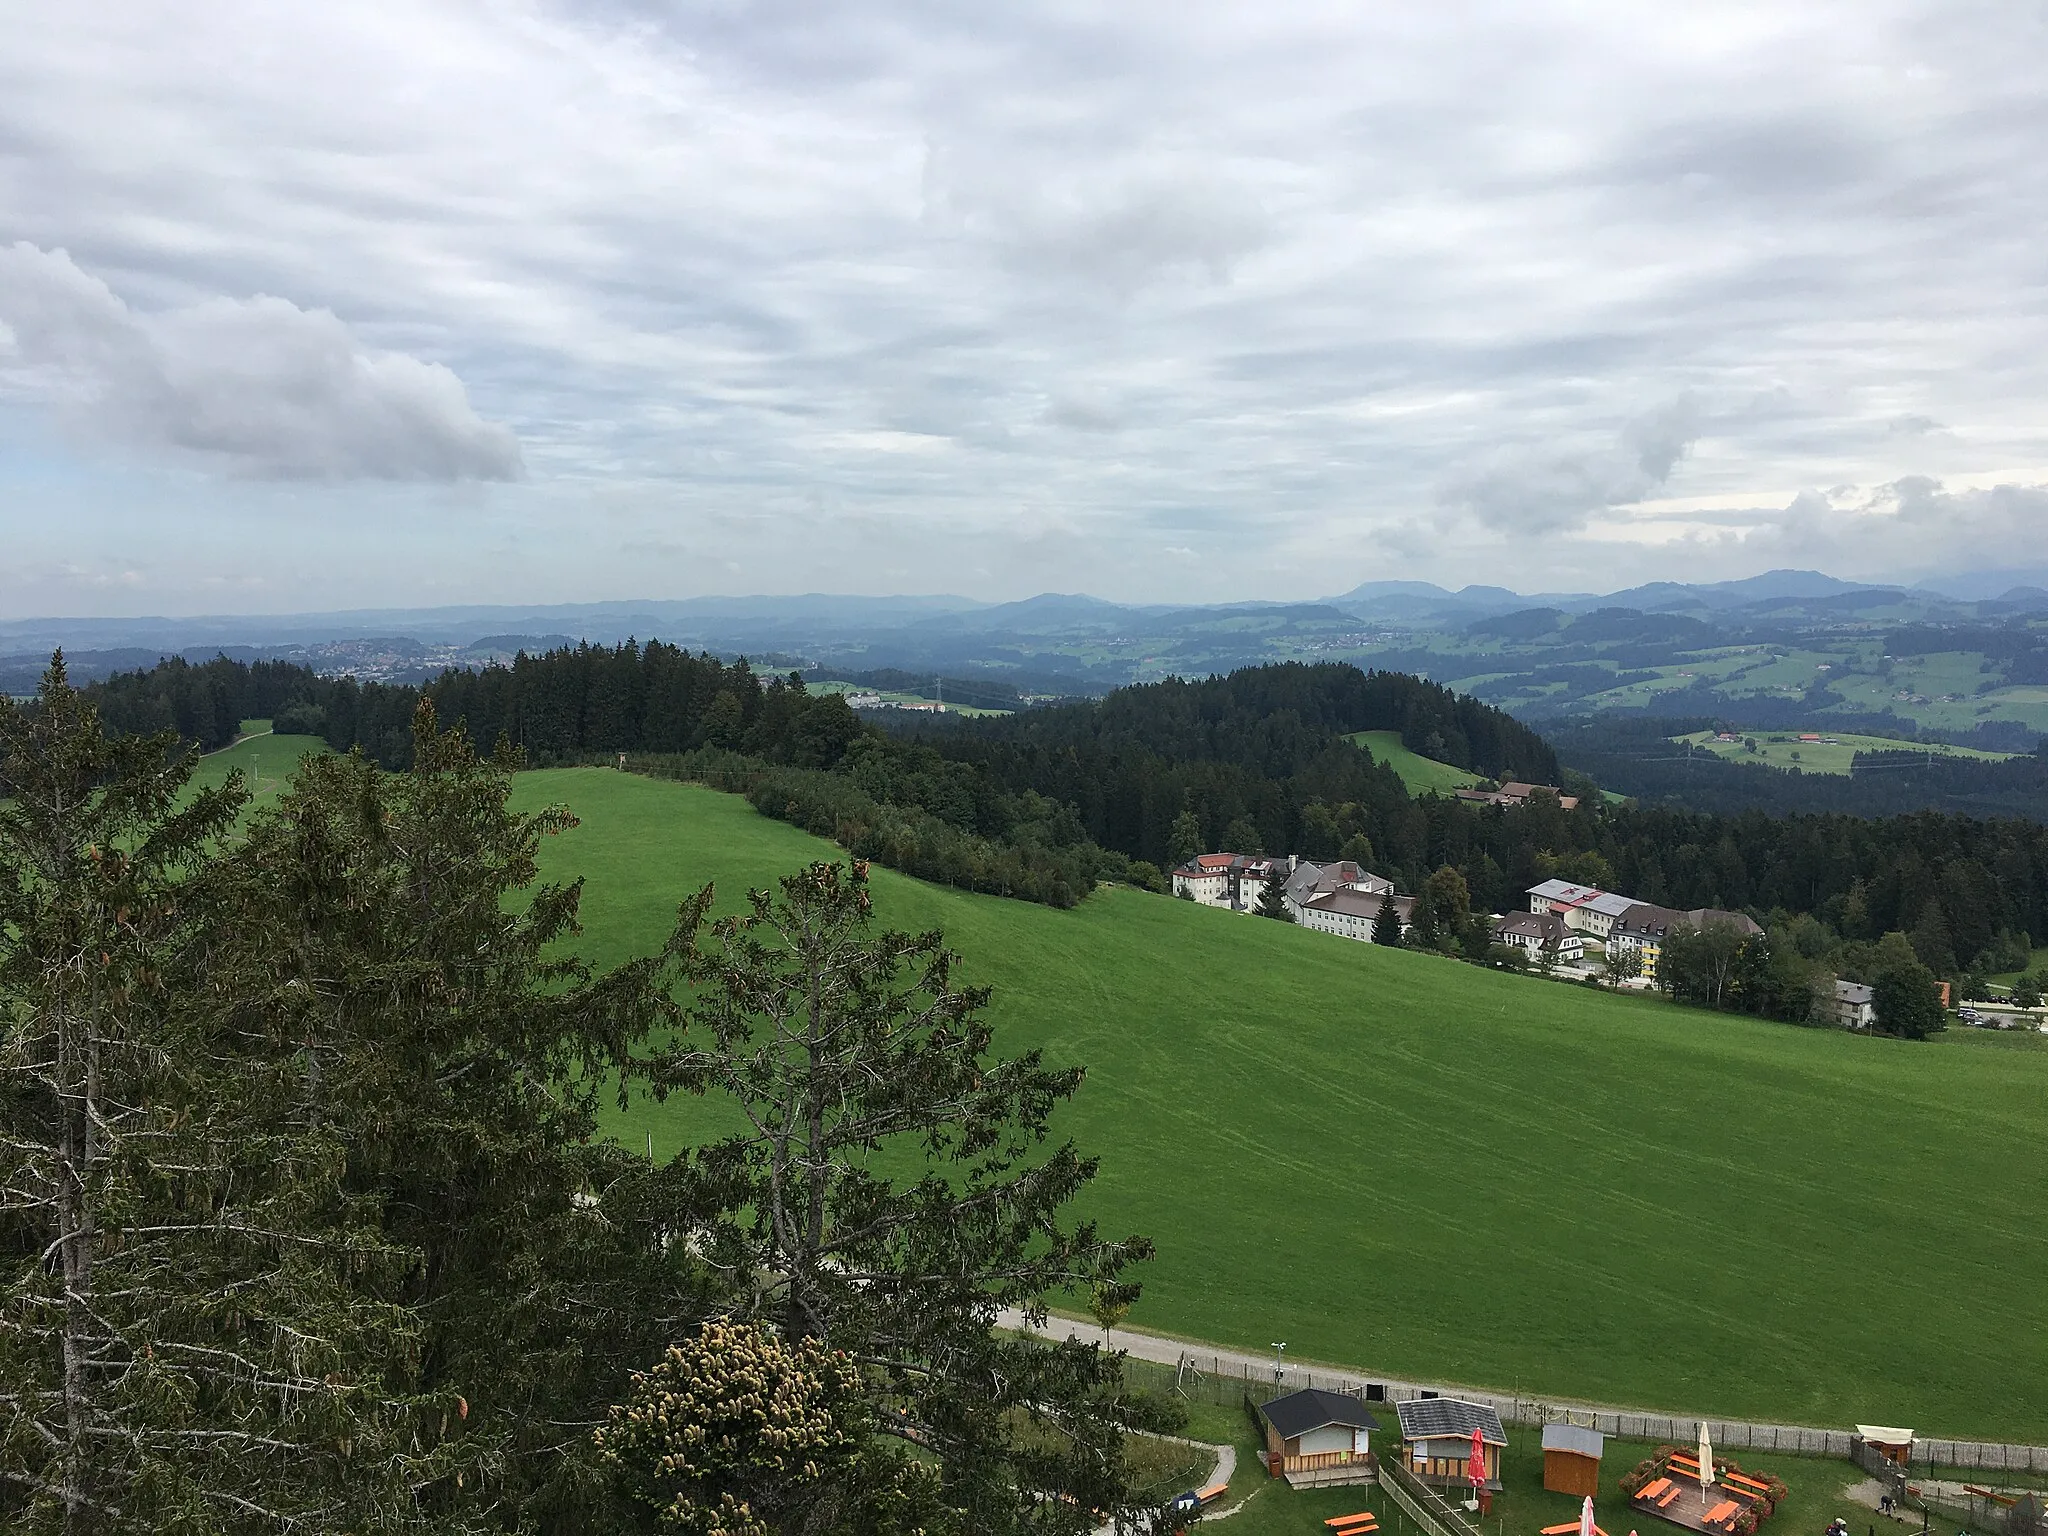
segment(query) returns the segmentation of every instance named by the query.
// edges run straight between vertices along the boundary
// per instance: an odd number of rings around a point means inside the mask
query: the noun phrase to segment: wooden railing
[[[1287,1456],[1282,1457],[1282,1472],[1308,1471],[1343,1465],[1361,1465],[1371,1470],[1374,1464],[1370,1454],[1361,1454],[1354,1451],[1336,1451],[1309,1455]]]

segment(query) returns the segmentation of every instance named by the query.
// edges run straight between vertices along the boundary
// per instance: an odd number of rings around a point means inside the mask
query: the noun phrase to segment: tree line
[[[877,931],[862,864],[813,864],[721,916],[709,886],[685,903],[662,945],[599,975],[572,954],[582,886],[538,880],[541,841],[574,825],[566,809],[510,810],[515,751],[485,755],[417,699],[408,767],[390,774],[361,754],[307,758],[277,801],[254,811],[240,781],[193,790],[194,748],[173,734],[111,732],[57,664],[29,706],[0,698],[0,1526],[28,1533],[317,1531],[866,1533],[1077,1532],[1132,1504],[1123,1435],[1172,1420],[1164,1405],[1125,1390],[1115,1359],[1092,1346],[1031,1344],[994,1333],[997,1310],[1070,1294],[1127,1304],[1146,1242],[1108,1236],[1070,1213],[1097,1164],[1051,1132],[1050,1115],[1080,1087],[1079,1068],[993,1053],[986,1002],[942,937]],[[658,1160],[602,1135],[600,1109],[640,1098],[709,1097],[745,1111]]]
[[[706,777],[750,795],[761,808],[921,877],[1063,905],[1105,877],[1163,889],[1162,873],[1198,851],[1297,853],[1315,859],[1350,858],[1416,892],[1441,868],[1457,870],[1475,911],[1514,910],[1530,885],[1559,874],[1667,907],[1742,910],[1767,924],[1809,917],[1841,944],[1868,944],[1900,931],[1935,973],[1957,980],[2024,967],[2029,946],[2048,943],[2048,828],[2025,820],[1923,812],[1872,819],[1834,811],[1726,814],[1650,798],[1604,804],[1593,781],[1564,773],[1581,802],[1570,812],[1549,796],[1512,809],[1407,793],[1397,775],[1343,738],[1354,730],[1397,729],[1477,770],[1539,779],[1557,763],[1539,737],[1505,715],[1422,680],[1334,665],[1278,664],[1196,682],[1172,681],[1119,690],[1104,698],[976,721],[923,716],[884,728],[857,719],[835,695],[810,695],[800,682],[654,643],[568,649],[477,672],[453,671],[425,689],[360,684],[267,664],[260,687],[297,689],[275,718],[322,731],[337,750],[358,746],[392,769],[410,762],[410,713],[424,696],[482,752],[502,739],[545,762],[628,756],[659,772]],[[170,695],[204,673],[231,700],[260,698],[256,669],[219,662],[129,675],[89,691],[137,713],[157,677]]]

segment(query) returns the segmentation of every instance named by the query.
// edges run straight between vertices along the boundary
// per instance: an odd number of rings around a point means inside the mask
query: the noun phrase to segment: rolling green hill
[[[2048,1310],[2033,1279],[2048,1267],[2048,1053],[1895,1043],[1679,1009],[1397,952],[1115,887],[1069,911],[928,887],[877,868],[873,887],[885,922],[943,929],[966,958],[965,979],[994,983],[1000,1044],[1091,1068],[1062,1128],[1104,1159],[1091,1207],[1112,1230],[1145,1232],[1159,1244],[1133,1323],[1197,1338],[1398,1372],[1714,1414],[1825,1423],[1902,1422],[1931,1433],[2048,1439]],[[587,875],[585,952],[602,963],[657,945],[684,893],[711,879],[730,910],[746,888],[836,850],[723,794],[599,769],[522,774],[520,802],[567,801],[583,825],[544,848],[553,875]],[[682,1100],[618,1116],[621,1138],[668,1152],[716,1121],[715,1105]]]
[[[1394,730],[1356,732],[1348,737],[1377,761],[1392,767],[1411,794],[1432,793],[1448,794],[1459,788],[1469,787],[1479,782],[1478,774],[1417,754],[1402,743],[1400,733]]]

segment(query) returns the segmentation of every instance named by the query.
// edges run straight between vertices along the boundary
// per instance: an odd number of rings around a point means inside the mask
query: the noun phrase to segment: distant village
[[[1621,988],[1654,987],[1665,944],[1672,934],[1725,926],[1745,937],[1761,936],[1762,928],[1745,913],[1711,908],[1675,910],[1628,895],[1551,878],[1527,889],[1526,909],[1492,915],[1492,941],[1518,957],[1517,963],[1577,978],[1598,976]],[[1301,927],[1360,942],[1404,943],[1413,932],[1417,897],[1396,891],[1392,881],[1349,860],[1319,863],[1296,856],[1218,852],[1200,854],[1171,872],[1172,895],[1226,911],[1286,918]],[[1873,989],[1857,982],[1835,982],[1836,1021],[1850,1029],[1869,1029],[1874,1019]],[[1575,802],[1552,787],[1509,782],[1496,791],[1460,790],[1462,797],[1504,805],[1524,805],[1537,793],[1555,794],[1566,809]]]

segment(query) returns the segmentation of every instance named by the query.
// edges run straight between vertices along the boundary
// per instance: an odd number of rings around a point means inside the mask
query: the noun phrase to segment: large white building
[[[1254,855],[1216,853],[1202,854],[1171,872],[1173,894],[1202,904],[1242,912],[1255,911],[1269,880],[1283,880],[1288,876],[1291,860]]]
[[[1554,879],[1529,889],[1528,895],[1530,912],[1537,915],[1555,912],[1574,930],[1604,941],[1620,918],[1639,902],[1634,898]]]
[[[1372,941],[1374,926],[1383,902],[1390,901],[1404,937],[1411,925],[1414,897],[1391,895],[1391,887],[1382,882],[1385,889],[1373,892],[1347,888],[1310,895],[1298,909],[1296,920],[1301,927],[1366,942]]]
[[[1359,891],[1374,897],[1393,892],[1392,882],[1368,871],[1351,861],[1339,861],[1323,865],[1299,860],[1286,879],[1285,902],[1290,914],[1299,922],[1304,908],[1312,898],[1345,890]]]

